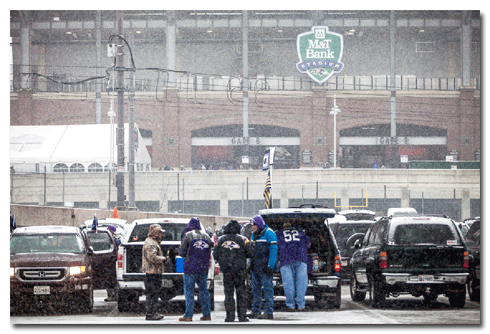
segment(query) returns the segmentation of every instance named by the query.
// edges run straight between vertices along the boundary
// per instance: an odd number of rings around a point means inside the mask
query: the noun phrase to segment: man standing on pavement
[[[252,290],[253,296],[252,311],[248,316],[249,318],[266,319],[273,319],[273,272],[277,259],[277,254],[278,250],[276,233],[265,224],[261,216],[257,215],[251,220],[253,232],[252,237],[252,242],[255,246],[254,255],[252,262]],[[265,304],[264,305],[264,314],[261,314],[262,294],[264,295]]]
[[[276,232],[278,243],[278,249],[280,268],[284,291],[286,299],[286,305],[289,311],[294,311],[296,305],[298,311],[303,311],[305,307],[305,299],[308,283],[307,263],[308,259],[307,250],[311,245],[310,240],[301,228],[291,227],[291,223],[286,222],[281,230]]]
[[[246,317],[246,310],[247,306],[245,289],[246,259],[252,257],[253,251],[250,241],[244,236],[240,235],[240,228],[239,223],[235,220],[230,220],[228,224],[223,227],[223,231],[224,235],[219,238],[214,249],[214,258],[219,262],[220,268],[223,274],[223,282],[225,298],[224,302],[226,313],[225,322],[233,322],[235,318],[235,302],[234,295],[236,290],[237,311],[239,322],[246,322],[250,320]]]
[[[185,233],[178,251],[180,256],[184,258],[184,291],[186,306],[185,314],[178,321],[192,321],[194,310],[194,296],[195,286],[197,283],[199,290],[199,303],[200,301],[203,316],[199,319],[202,321],[207,321],[211,320],[211,305],[209,292],[207,286],[207,281],[212,244],[212,240],[206,232],[201,230],[201,224],[198,218],[191,218],[186,228],[188,232]]]
[[[149,228],[147,237],[143,246],[142,257],[142,271],[146,274],[145,279],[146,301],[146,320],[161,320],[164,316],[156,313],[158,297],[161,289],[162,282],[161,278],[164,268],[163,263],[167,258],[163,256],[163,252],[160,246],[160,243],[162,239],[162,230],[160,225],[156,224],[152,224]]]

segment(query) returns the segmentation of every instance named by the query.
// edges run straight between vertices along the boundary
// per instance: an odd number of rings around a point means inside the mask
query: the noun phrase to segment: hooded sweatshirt
[[[214,249],[214,258],[219,261],[220,269],[223,273],[245,271],[246,269],[246,259],[253,257],[253,249],[249,240],[244,236],[240,235],[240,228],[239,223],[235,220],[231,220],[228,224],[223,227],[224,235],[219,238],[216,246]]]
[[[182,241],[178,251],[180,256],[184,258],[184,274],[194,274],[199,273],[201,274],[208,273],[209,267],[209,262],[211,253],[212,243],[211,239],[207,233],[203,230],[201,230],[201,225],[198,218],[191,218],[186,228],[186,232],[182,239]]]

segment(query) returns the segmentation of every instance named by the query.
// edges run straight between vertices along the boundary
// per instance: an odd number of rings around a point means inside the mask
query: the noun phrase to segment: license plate
[[[434,280],[434,279],[433,275],[419,275],[418,280],[420,282],[433,282]]]
[[[341,263],[343,267],[346,267],[348,265],[348,261],[346,260],[342,260]]]
[[[50,286],[34,286],[34,294],[37,295],[49,295],[50,293]]]
[[[165,288],[172,288],[173,286],[173,281],[168,279],[163,279],[162,282],[162,287]]]

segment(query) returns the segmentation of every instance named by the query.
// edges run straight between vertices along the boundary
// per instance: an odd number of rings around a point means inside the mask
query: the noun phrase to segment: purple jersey
[[[278,231],[276,233],[278,245],[278,252],[279,256],[280,266],[283,266],[293,262],[299,262],[308,263],[307,249],[311,246],[310,240],[306,235],[303,230],[299,229],[291,228],[286,228]]]

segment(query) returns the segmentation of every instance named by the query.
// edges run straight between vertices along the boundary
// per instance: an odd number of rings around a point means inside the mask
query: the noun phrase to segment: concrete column
[[[280,194],[280,206],[278,207],[284,207],[282,208],[289,207],[289,199],[288,192],[286,191],[281,191]],[[273,199],[274,201],[274,198]]]
[[[340,204],[337,199],[337,207],[338,206],[346,206],[350,205],[349,193],[349,189],[347,188],[342,188],[341,193],[341,202]],[[346,209],[348,208],[343,208]],[[338,199],[338,197],[336,198]]]
[[[404,187],[402,188],[401,189],[401,207],[410,207],[410,191],[408,188]]]
[[[471,86],[471,28],[470,24],[471,22],[470,11],[463,11],[462,26],[461,42],[462,64],[462,69],[463,87]]]
[[[176,87],[176,72],[175,74],[176,66],[176,38],[175,11],[167,11],[168,17],[167,21],[166,34],[166,47],[167,69],[170,70],[169,74],[169,78],[168,87]]]
[[[228,210],[228,195],[227,191],[222,191],[220,195],[220,216],[227,216],[229,215]]]
[[[466,218],[471,217],[471,205],[470,190],[467,188],[463,188],[462,190],[461,209],[461,219],[465,219]]]

